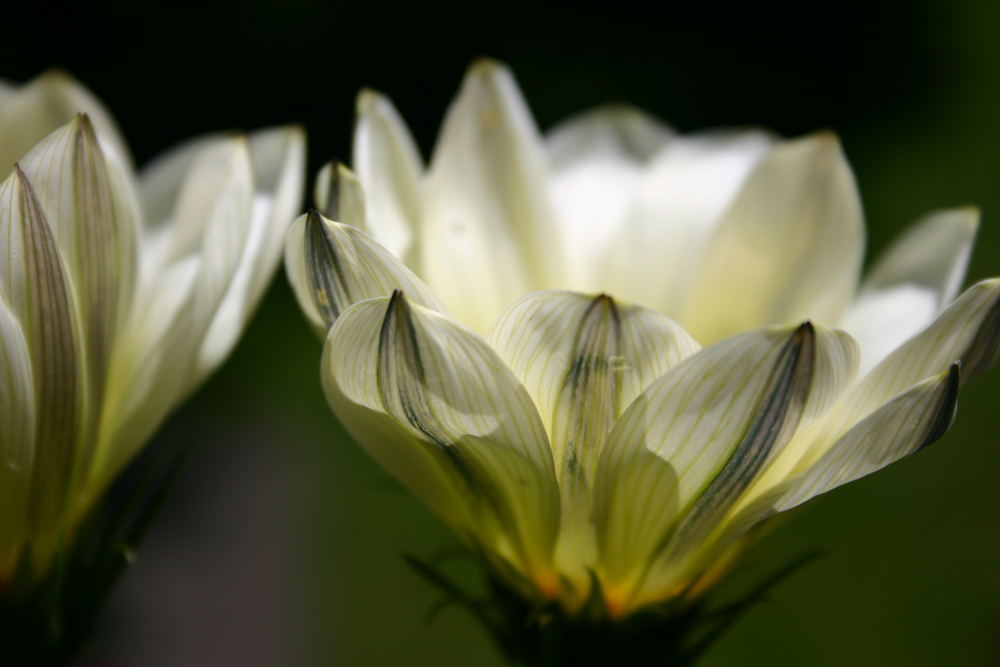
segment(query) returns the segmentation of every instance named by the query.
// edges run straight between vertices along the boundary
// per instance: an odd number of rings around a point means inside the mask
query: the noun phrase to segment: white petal
[[[538,582],[551,581],[550,558],[558,523],[558,492],[544,428],[527,393],[485,341],[433,311],[411,305],[397,293],[390,298],[369,299],[351,306],[333,325],[325,346],[322,377],[328,400],[343,425],[372,456],[466,535],[488,552],[512,562]]]
[[[367,231],[391,252],[412,266],[417,254],[415,246],[422,205],[421,184],[423,164],[416,146],[404,122],[388,98],[372,90],[363,90],[357,97],[357,119],[355,127],[353,147],[353,165],[364,188],[370,218]],[[337,220],[355,224],[349,220]]]
[[[254,173],[254,192],[252,220],[242,255],[228,290],[207,332],[199,354],[197,372],[203,378],[216,369],[233,348],[270,282],[281,257],[285,235],[300,206],[304,181],[305,157],[305,136],[301,129],[295,126],[260,131],[249,135],[250,157]]]
[[[895,397],[927,378],[940,375],[956,362],[960,362],[962,383],[984,371],[996,355],[1000,334],[1000,279],[995,278],[975,285],[964,293],[929,325],[898,348],[839,398],[827,413],[808,428],[799,433],[783,454],[760,479],[758,492],[764,493],[798,475],[822,457],[828,448],[856,424]]]
[[[851,306],[840,325],[858,341],[861,351],[862,362],[859,371],[859,375],[865,375],[888,355],[933,318],[937,312],[937,296],[930,290],[909,283],[893,287],[863,292]]]
[[[537,129],[509,71],[495,62],[483,61],[471,66],[457,98],[450,108],[430,168],[421,234],[421,274],[459,320],[483,334],[494,319],[524,293],[546,285],[549,276],[557,275],[561,265],[556,244],[553,209],[549,201],[545,156]]]
[[[857,300],[847,312],[842,325],[862,344],[862,366],[864,373],[871,369],[890,352],[931,320],[957,293],[965,274],[978,225],[978,210],[967,208],[942,211],[930,214],[916,223],[883,254],[867,276]]]
[[[317,333],[324,337],[330,326],[349,305],[365,299],[390,295],[396,290],[402,290],[412,302],[443,312],[444,307],[430,289],[394,256],[365,233],[351,226],[331,221],[316,213],[311,213],[297,219],[288,232],[285,251],[286,273],[300,306]]]
[[[572,292],[548,291],[529,294],[518,301],[494,323],[487,340],[532,395],[549,433],[560,475],[564,474],[568,459],[581,466],[589,479],[608,431],[631,401],[672,366],[699,349],[697,343],[678,325],[660,313],[645,308],[617,303],[606,295],[590,296]],[[572,451],[574,442],[588,444],[590,451]]]
[[[69,280],[73,283],[80,313],[88,373],[88,388],[92,411],[100,409],[112,347],[132,301],[136,274],[138,203],[127,172],[113,153],[106,155],[87,116],[78,116],[42,141],[26,155],[20,164],[32,184],[66,265]]]
[[[846,381],[847,374],[835,370],[853,344],[844,333],[813,328],[808,323],[793,330],[764,329],[737,336],[711,346],[681,362],[647,388],[626,411],[611,434],[598,467],[595,507],[603,561],[618,596],[626,599],[642,584],[660,586],[687,551],[712,530],[769,461],[778,455],[804,416],[817,412],[816,402],[828,403]],[[659,564],[652,572],[647,570],[655,556]]]
[[[950,426],[954,417],[959,386],[959,369],[957,363],[948,370],[918,384],[885,404],[856,425],[834,443],[816,463],[812,464],[804,474],[793,482],[789,489],[774,506],[775,511],[785,511],[837,487],[877,471],[899,459],[932,444],[944,434]]]
[[[180,192],[186,181],[190,171],[203,154],[211,148],[232,140],[232,136],[219,133],[190,139],[170,149],[156,157],[141,170],[139,180],[145,225],[151,230],[171,222]]]
[[[692,274],[700,261],[707,242],[726,209],[736,196],[751,170],[769,150],[773,142],[771,137],[758,130],[726,133],[716,132],[676,138],[649,162],[639,185],[626,227],[615,241],[604,272],[605,288],[626,299],[649,306],[676,317]]]
[[[99,135],[109,143],[109,148],[124,165],[131,165],[131,159],[127,146],[110,114],[95,96],[66,73],[53,69],[42,74],[7,97],[0,108],[0,178],[6,177],[13,164],[18,161],[36,144],[58,128],[72,121],[77,113],[87,113]]]
[[[677,325],[659,313],[639,307],[617,304],[605,294],[595,297],[569,292],[538,292],[522,298],[495,323],[488,340],[533,397],[548,431],[562,497],[562,520],[557,555],[560,572],[571,580],[584,598],[590,583],[588,571],[596,567],[596,543],[593,531],[591,491],[597,462],[609,432],[627,405],[654,380],[679,361],[697,350],[697,344]]]
[[[332,162],[323,166],[317,176],[314,191],[314,197],[318,211],[326,218],[361,229],[376,238],[367,224],[368,215],[366,209],[365,194],[360,183],[352,171],[339,162]]]
[[[144,308],[137,307],[125,327],[123,344],[116,347],[109,393],[109,405],[103,424],[90,488],[100,488],[124,465],[153,432],[168,412],[204,378],[205,367],[199,363],[202,345],[241,264],[253,221],[253,177],[247,140],[238,139],[211,147],[196,160],[183,186],[174,221],[166,231],[168,252],[154,261],[143,256],[144,274],[137,303],[164,300],[177,313],[172,320],[154,319],[160,326],[152,329],[143,317]],[[166,280],[177,280],[177,289],[162,284]],[[170,350],[169,356],[156,353],[158,349]]]
[[[603,287],[597,265],[605,263],[608,246],[619,235],[632,206],[646,162],[671,138],[672,132],[662,123],[638,110],[627,106],[608,106],[589,111],[565,121],[549,133],[546,140],[552,173],[551,185],[553,200],[557,212],[569,275],[564,277],[564,285],[583,291],[594,291]]]
[[[807,318],[837,323],[854,295],[863,254],[863,224],[860,202],[853,176],[834,135],[820,134],[780,144],[757,166],[719,224],[699,266],[680,321],[703,344],[763,324],[781,324]]]
[[[0,430],[0,579],[3,579],[3,566],[14,555],[8,550],[15,549],[25,534],[28,515],[28,504],[34,460],[35,436],[35,391],[29,350],[21,326],[0,298],[0,422],[3,426]]]
[[[34,381],[36,422],[32,501],[29,511],[29,523],[34,531],[49,539],[55,537],[50,533],[62,516],[74,469],[74,455],[82,427],[86,391],[79,344],[79,326],[75,319],[76,308],[67,274],[53,235],[27,178],[18,167],[0,186],[0,237],[6,240],[6,249],[0,256],[0,295],[22,328],[30,355]]]

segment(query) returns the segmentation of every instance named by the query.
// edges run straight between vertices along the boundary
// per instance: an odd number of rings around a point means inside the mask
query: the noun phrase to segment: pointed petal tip
[[[509,68],[502,62],[496,59],[488,57],[480,57],[471,63],[467,70],[466,78],[492,77],[509,71]]]
[[[363,87],[358,93],[356,99],[356,114],[361,115],[368,114],[377,111],[380,106],[389,102],[389,98],[383,93],[375,89],[368,87]]]

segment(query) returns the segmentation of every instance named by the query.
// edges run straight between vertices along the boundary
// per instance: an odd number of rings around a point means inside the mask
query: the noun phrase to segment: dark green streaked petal
[[[424,283],[396,258],[364,232],[352,226],[332,221],[313,211],[295,221],[286,237],[285,256],[286,271],[300,306],[318,334],[323,336],[344,310],[355,302],[374,297],[389,296],[396,289],[404,290],[411,301],[444,312],[444,306]]]
[[[484,340],[431,310],[408,302],[397,292],[390,297],[363,300],[346,309],[331,328],[324,351],[323,382],[331,406],[346,428],[371,455],[467,537],[496,557],[510,562],[537,581],[551,577],[550,558],[558,523],[558,496],[551,456],[543,426],[527,393]]]
[[[74,452],[79,438],[85,395],[73,296],[56,242],[26,175],[16,166],[15,171],[0,187],[0,237],[7,241],[7,252],[0,256],[0,287],[3,297],[22,326],[32,362],[35,394],[35,464],[33,469],[29,521],[38,534],[50,539],[62,515],[74,466]]]
[[[326,218],[353,226],[370,233],[367,223],[364,194],[360,183],[351,170],[341,163],[333,162],[325,165],[317,175],[314,195],[318,211]]]
[[[697,350],[697,345],[679,326],[661,314],[648,309],[617,303],[607,295],[590,296],[571,292],[552,291],[529,294],[518,301],[499,318],[491,330],[488,340],[532,395],[550,435],[562,497],[563,517],[558,552],[560,569],[581,588],[589,586],[589,571],[596,566],[596,548],[591,515],[591,491],[595,469],[607,436],[624,409],[644,388],[682,359]]]
[[[640,593],[639,586],[665,587],[671,578],[670,565],[710,532],[765,465],[781,451],[804,416],[814,414],[833,400],[851,377],[838,368],[850,358],[855,346],[846,334],[805,325],[792,330],[762,329],[731,338],[704,349],[671,369],[633,402],[613,430],[598,467],[595,504],[600,542],[610,581],[624,598]],[[661,488],[647,485],[650,453],[672,468],[671,474],[657,477],[674,481]],[[620,543],[631,545],[628,552],[621,550]]]

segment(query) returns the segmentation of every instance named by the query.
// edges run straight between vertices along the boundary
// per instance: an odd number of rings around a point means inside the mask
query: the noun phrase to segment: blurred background
[[[421,3],[325,3],[314,0],[248,0],[240,2],[47,2],[5,11],[2,76],[23,82],[51,65],[66,68],[93,89],[115,113],[140,164],[177,141],[207,131],[299,122],[309,129],[310,175],[332,157],[348,159],[355,92],[365,84],[391,94],[427,155],[444,112],[470,59],[487,54],[511,64],[541,128],[602,101],[629,101],[660,116],[682,131],[714,126],[760,124],[790,136],[825,127],[838,131],[857,174],[869,221],[869,251],[876,252],[912,219],[933,208],[976,203],[985,215],[969,276],[979,278],[1000,274],[1000,3],[976,0],[885,2],[743,4],[662,3],[656,8],[619,2],[588,10],[581,4],[470,3],[445,9]],[[199,450],[134,564],[111,598],[83,664],[160,667],[212,665],[488,666],[500,664],[485,635],[459,609],[425,620],[438,595],[403,564],[401,553],[428,557],[456,543],[450,534],[347,439],[326,407],[318,383],[319,342],[309,333],[281,273],[231,360],[163,429],[154,447],[194,444]],[[766,540],[762,563],[776,565],[813,546],[827,554],[780,585],[709,652],[703,665],[1000,665],[1000,414],[1000,369],[965,390],[956,427],[937,445],[878,474],[817,500]]]

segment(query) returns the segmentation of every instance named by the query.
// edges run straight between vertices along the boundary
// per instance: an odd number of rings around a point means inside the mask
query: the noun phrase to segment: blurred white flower
[[[977,212],[968,208],[934,213],[918,223],[881,257],[859,285],[865,234],[856,184],[836,138],[827,132],[789,141],[755,129],[680,136],[640,111],[621,107],[587,112],[541,137],[509,71],[486,60],[473,65],[449,111],[428,169],[390,101],[369,90],[359,96],[352,172],[340,164],[324,168],[315,191],[320,210],[298,219],[289,232],[285,264],[300,304],[315,329],[327,335],[321,373],[329,403],[354,438],[488,558],[512,584],[573,609],[589,596],[593,576],[612,614],[701,590],[730,568],[748,530],[769,517],[884,466],[936,440],[951,424],[959,385],[985,368],[996,353],[1000,320],[1000,279],[978,283],[956,299],[976,232]]]
[[[297,127],[270,129],[243,136],[212,136],[188,142],[135,174],[127,148],[109,114],[87,90],[62,73],[47,73],[22,87],[0,86],[0,164],[6,178],[0,186],[0,450],[0,588],[25,567],[33,579],[43,578],[56,552],[67,546],[84,515],[164,419],[229,353],[267,285],[280,256],[287,223],[299,207],[304,169],[304,135]]]

